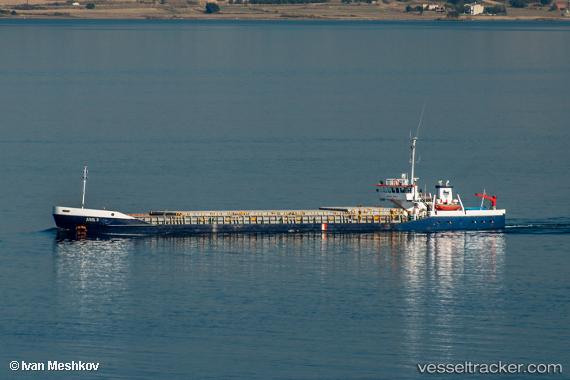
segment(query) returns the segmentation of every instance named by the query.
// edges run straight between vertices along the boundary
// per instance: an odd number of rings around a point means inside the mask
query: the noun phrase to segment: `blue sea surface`
[[[202,21],[53,21],[0,19],[0,379],[416,379],[435,376],[419,374],[417,363],[561,363],[565,372],[542,377],[568,380],[570,368],[570,239],[569,174],[570,24],[566,22],[464,22]],[[427,107],[419,133],[417,170],[421,186],[431,191],[437,180],[451,180],[467,206],[480,206],[474,192],[496,194],[499,208],[507,208],[507,229],[493,232],[241,235],[70,240],[57,235],[51,216],[52,205],[80,205],[81,169],[88,164],[87,206],[137,213],[151,210],[313,208],[321,206],[378,205],[373,183],[409,170],[409,134],[416,130],[423,105]],[[10,371],[11,362],[77,361],[100,362],[98,372]],[[470,378],[538,378],[538,375],[471,375]]]

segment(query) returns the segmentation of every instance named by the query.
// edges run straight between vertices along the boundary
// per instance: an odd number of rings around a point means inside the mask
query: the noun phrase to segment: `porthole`
[[[111,216],[114,216],[116,214],[112,213],[111,212]]]

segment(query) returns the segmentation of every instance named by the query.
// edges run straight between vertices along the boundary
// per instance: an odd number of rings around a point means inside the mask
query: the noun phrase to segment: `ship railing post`
[[[458,200],[465,215],[466,215],[466,210],[462,202],[461,198],[459,194],[457,194]]]

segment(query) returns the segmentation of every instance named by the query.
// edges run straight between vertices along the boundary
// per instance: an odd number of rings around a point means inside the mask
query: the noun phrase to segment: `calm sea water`
[[[570,329],[570,242],[569,171],[570,25],[566,23],[500,23],[222,22],[1,21],[0,29],[0,378],[221,379],[416,379],[418,362],[472,362],[562,363],[566,372],[552,378],[568,378]],[[471,193],[483,190],[498,196],[500,207],[508,208],[508,229],[499,233],[228,236],[67,241],[57,238],[50,215],[51,205],[78,205],[82,164],[90,165],[87,205],[135,212],[157,209],[284,208],[377,203],[372,183],[407,170],[409,132],[416,128],[423,103],[427,107],[419,141],[421,183],[431,187],[437,179],[451,179],[467,204],[478,203]],[[7,368],[10,361],[100,361],[99,373],[15,373]]]

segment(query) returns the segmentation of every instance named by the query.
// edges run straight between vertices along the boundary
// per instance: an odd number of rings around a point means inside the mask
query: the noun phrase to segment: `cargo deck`
[[[373,207],[322,207],[318,209],[298,210],[230,210],[208,211],[153,211],[146,213],[133,213],[128,215],[143,222],[154,225],[239,225],[262,224],[327,224],[378,223],[382,224],[391,223],[400,223],[408,221],[409,217],[405,210],[393,208]]]

